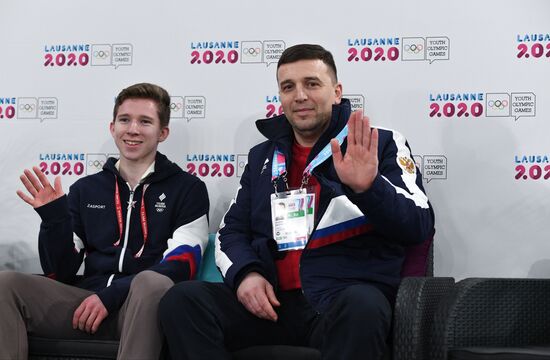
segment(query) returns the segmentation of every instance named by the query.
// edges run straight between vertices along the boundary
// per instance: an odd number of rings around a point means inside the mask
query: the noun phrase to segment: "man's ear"
[[[109,129],[112,136],[114,137],[114,132],[115,128],[114,130],[115,124],[115,120],[112,120],[109,124]]]
[[[169,133],[169,127],[165,126],[167,127],[163,127],[161,130],[159,138],[159,142],[163,142],[168,137]]]
[[[335,94],[335,104],[340,104],[343,94],[342,92],[343,90],[342,84],[339,81],[335,86],[335,90],[334,88]]]

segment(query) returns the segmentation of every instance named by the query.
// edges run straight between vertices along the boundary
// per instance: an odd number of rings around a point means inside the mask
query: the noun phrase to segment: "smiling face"
[[[285,114],[293,128],[296,139],[300,145],[312,147],[330,123],[332,112],[332,105],[340,103],[342,96],[342,86],[334,78],[330,72],[329,68],[322,60],[317,59],[313,60],[302,60],[281,65],[277,73],[280,99]]]
[[[169,133],[168,127],[161,127],[156,102],[150,99],[130,98],[123,102],[119,107],[115,118],[110,124],[110,131],[119,150],[121,164],[151,164],[155,158],[158,144],[166,139]]]

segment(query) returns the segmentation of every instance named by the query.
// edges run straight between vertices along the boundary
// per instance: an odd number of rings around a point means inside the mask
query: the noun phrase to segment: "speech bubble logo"
[[[203,96],[185,96],[184,99],[184,118],[186,118],[188,122],[192,119],[199,118],[205,118],[206,108],[206,98]]]
[[[515,92],[511,94],[511,112],[516,121],[521,117],[534,117],[536,114],[536,97],[534,93],[530,92]]]
[[[406,37],[402,38],[402,42],[401,57],[403,61],[422,61],[426,59],[426,48],[425,39],[421,37]]]
[[[245,154],[237,154],[236,164],[236,168],[237,170],[236,175],[237,177],[241,177],[244,172],[248,160],[248,156]]]
[[[174,119],[177,118],[184,118],[184,98],[180,96],[171,96],[170,107],[170,118]]]
[[[437,60],[449,60],[450,48],[450,39],[447,37],[426,37],[426,59],[429,60],[430,64]]]
[[[17,119],[36,119],[38,112],[38,99],[33,97],[22,97],[17,99]]]
[[[112,63],[112,50],[111,45],[107,44],[92,44],[91,51],[91,66],[110,66]]]
[[[272,63],[277,63],[279,59],[284,51],[286,47],[285,41],[280,40],[265,40],[264,43],[263,55],[264,61],[268,67]]]
[[[241,41],[241,63],[263,63],[263,43],[260,41]]]
[[[38,118],[42,121],[49,119],[57,119],[58,115],[58,99],[53,97],[45,97],[43,98],[38,98]]]
[[[419,169],[423,169],[423,167],[422,162],[423,164],[423,159],[421,155],[412,155],[413,159],[416,165]]]
[[[423,158],[423,177],[428,183],[432,180],[437,179],[447,179],[447,158],[442,155],[425,155]]]
[[[364,110],[365,108],[365,99],[363,95],[349,94],[351,95],[344,95],[345,98],[349,99],[351,106],[351,108],[352,112],[358,110]]]
[[[507,93],[486,93],[486,102],[485,111],[487,117],[510,117],[510,95]]]
[[[120,66],[128,66],[132,65],[133,53],[133,44],[112,44],[112,62],[116,70]]]

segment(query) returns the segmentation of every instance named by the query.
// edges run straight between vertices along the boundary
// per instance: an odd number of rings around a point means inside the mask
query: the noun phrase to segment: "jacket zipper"
[[[127,184],[130,189],[129,199],[128,204],[127,211],[127,215],[125,227],[125,233],[124,237],[123,246],[120,255],[118,269],[119,273],[122,273],[123,267],[124,254],[126,251],[128,242],[129,232],[129,227],[132,209],[133,197],[134,197],[135,189],[131,189],[130,185],[127,182]],[[136,188],[137,190],[137,185]]]
[[[302,254],[298,263],[300,281],[302,285],[301,289],[300,289],[302,294],[306,299],[307,301],[307,297],[306,294],[304,290],[302,278],[303,278],[302,273],[302,267],[301,265],[302,259],[306,254],[309,250],[308,245],[309,247],[309,243],[310,237],[308,237],[308,240],[302,251]],[[322,186],[322,182],[325,180],[319,178],[323,177],[317,174],[315,174],[312,170],[311,176],[315,176],[318,182],[320,187]],[[315,220],[313,221],[317,221],[317,218],[319,214],[319,210],[320,209],[316,208],[315,215]],[[313,234],[315,231],[317,227],[318,223],[316,225],[315,223],[311,234]],[[321,188],[319,191],[319,203],[320,205],[320,200]],[[320,314],[316,309],[315,311],[318,316]],[[334,188],[330,187],[333,192],[335,192]]]

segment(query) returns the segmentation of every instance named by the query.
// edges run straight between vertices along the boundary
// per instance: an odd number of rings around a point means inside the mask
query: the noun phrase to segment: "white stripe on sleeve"
[[[175,230],[172,237],[167,242],[168,246],[163,255],[164,257],[179,246],[186,245],[193,247],[199,245],[201,250],[201,254],[203,254],[208,242],[208,223],[206,214],[191,222],[183,225]]]

